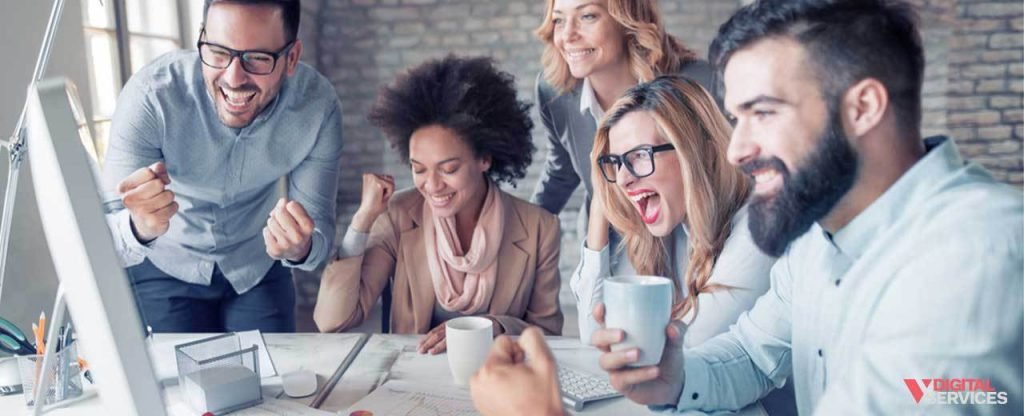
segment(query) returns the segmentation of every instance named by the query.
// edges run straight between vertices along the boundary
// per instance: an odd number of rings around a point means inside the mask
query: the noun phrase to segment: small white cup
[[[605,328],[622,329],[625,333],[624,341],[611,346],[612,352],[633,348],[639,348],[639,359],[631,367],[653,366],[660,362],[666,339],[665,329],[669,322],[672,308],[673,286],[671,280],[663,277],[651,276],[614,276],[606,279],[603,285],[603,298],[605,306]]]
[[[456,385],[467,385],[470,378],[484,364],[493,343],[493,322],[489,319],[481,317],[460,317],[449,320],[445,323],[446,327],[446,333],[447,355],[449,364]]]

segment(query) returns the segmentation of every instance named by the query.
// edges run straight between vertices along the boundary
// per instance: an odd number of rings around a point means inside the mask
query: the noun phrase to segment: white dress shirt
[[[738,408],[753,401],[792,373],[798,408],[801,414],[1021,414],[1024,337],[1024,220],[1024,205],[1021,192],[993,180],[981,167],[963,162],[952,140],[941,137],[928,139],[929,153],[844,228],[831,236],[817,225],[792,244],[771,270],[771,290],[727,332],[685,352],[685,383],[676,410],[698,409],[707,411]],[[915,402],[904,380],[927,378],[987,378],[996,390],[1009,392],[1009,404],[971,406]]]

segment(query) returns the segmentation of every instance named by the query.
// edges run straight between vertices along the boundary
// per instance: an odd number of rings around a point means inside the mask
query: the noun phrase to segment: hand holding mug
[[[605,309],[603,303],[594,307],[593,316],[602,327],[592,334],[592,344],[603,352],[599,359],[600,366],[609,373],[610,385],[633,402],[646,405],[677,405],[685,380],[683,368],[683,343],[686,325],[678,321],[671,321],[665,329],[666,339],[660,362],[656,365],[636,368],[632,366],[640,359],[640,349],[635,347],[623,350],[613,351],[612,346],[622,342],[625,338],[625,332],[621,329],[609,329],[603,328],[605,321]]]

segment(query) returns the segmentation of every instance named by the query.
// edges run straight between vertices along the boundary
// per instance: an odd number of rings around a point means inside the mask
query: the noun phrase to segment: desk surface
[[[447,358],[444,354],[433,356],[419,354],[414,350],[420,335],[389,335],[373,334],[319,409],[347,415],[344,411],[386,380],[401,380],[417,383],[454,385],[447,364]],[[317,374],[319,383],[323,386],[344,360],[362,334],[263,334],[278,375],[300,369],[311,369]],[[603,374],[597,364],[598,351],[591,347],[581,345],[576,338],[562,337],[549,337],[548,342],[560,364],[597,374]],[[172,334],[159,334],[155,336],[154,361],[159,375],[166,377],[159,368],[173,362],[173,345],[208,335]],[[619,398],[589,404],[580,415],[601,415],[646,414],[647,408]],[[53,410],[46,415],[79,414],[106,414],[100,406],[99,400],[93,397],[63,409]],[[309,404],[313,398],[292,399],[282,394],[279,377],[263,379],[264,397],[277,398]],[[32,409],[25,406],[23,396],[0,396],[0,409],[14,409],[16,414],[30,414]],[[165,400],[169,407],[180,402],[176,386],[165,388]]]

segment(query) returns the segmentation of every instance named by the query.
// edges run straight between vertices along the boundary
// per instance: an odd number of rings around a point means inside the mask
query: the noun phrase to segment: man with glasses
[[[341,108],[331,83],[300,60],[303,43],[297,39],[300,11],[299,0],[207,0],[197,50],[175,52],[162,56],[135,74],[122,91],[113,120],[103,175],[108,217],[118,251],[128,271],[144,323],[159,332],[214,332],[258,329],[271,332],[294,332],[294,289],[289,268],[313,270],[328,257],[334,235],[335,200],[341,143]],[[278,198],[278,178],[288,176],[287,197]]]

